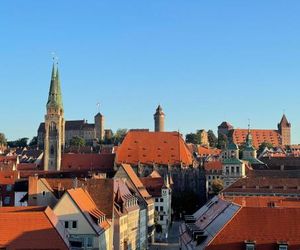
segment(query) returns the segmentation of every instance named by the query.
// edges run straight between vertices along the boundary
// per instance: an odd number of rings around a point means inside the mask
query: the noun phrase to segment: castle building
[[[165,115],[163,111],[161,106],[159,105],[156,110],[156,113],[154,114],[155,128],[155,132],[164,132],[164,125]]]
[[[45,124],[44,128],[45,132],[44,141],[44,168],[46,171],[51,170],[60,170],[61,162],[61,157],[62,151],[64,147],[65,137],[65,129],[64,112],[62,98],[60,82],[59,73],[58,68],[53,64],[49,94],[47,103],[46,108],[47,108],[47,112],[45,116]]]
[[[251,129],[251,132],[253,140],[253,146],[257,149],[263,142],[267,142],[272,143],[272,145],[276,147],[279,146],[286,146],[291,144],[291,125],[288,121],[284,114],[278,126],[278,130],[266,129]],[[227,122],[223,122],[218,128],[218,136],[222,134],[228,137],[229,135],[233,137],[233,142],[240,146],[244,144],[248,133],[248,129],[235,129],[232,125]]]

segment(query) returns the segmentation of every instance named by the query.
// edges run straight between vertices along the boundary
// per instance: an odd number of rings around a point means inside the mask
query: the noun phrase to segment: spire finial
[[[250,119],[248,119],[248,132],[250,132]]]
[[[96,103],[97,111],[99,114],[100,112],[100,102],[98,102]]]

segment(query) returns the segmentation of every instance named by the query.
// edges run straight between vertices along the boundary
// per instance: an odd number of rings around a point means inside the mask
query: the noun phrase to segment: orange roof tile
[[[116,161],[118,164],[125,163],[137,165],[138,163],[149,164],[157,163],[166,165],[171,164],[173,165],[182,163],[187,166],[191,165],[193,163],[193,159],[192,155],[182,137],[179,132],[158,132],[136,131],[129,131],[126,136],[123,142],[119,147],[117,151]]]
[[[146,189],[141,181],[132,168],[129,164],[123,164],[120,166],[122,166],[124,170],[127,174],[140,194],[148,204],[149,204],[153,203],[153,199],[151,199],[151,196]]]
[[[33,208],[29,207],[25,208],[20,208],[17,207],[13,208],[0,208],[0,247],[5,247],[9,249],[69,249],[66,242],[67,242],[65,235],[61,235],[58,228],[60,225],[57,220],[53,220],[53,213],[51,214],[50,208]],[[51,241],[51,247],[49,244]]]
[[[204,167],[206,171],[215,170],[222,170],[222,162],[220,161],[208,161],[210,162],[205,162],[204,165]]]
[[[116,154],[77,154],[69,153],[67,154],[63,154],[62,156],[61,169],[63,171],[78,170],[101,170],[105,171],[109,170],[113,170],[115,155]]]
[[[77,188],[75,189],[69,189],[67,192],[78,206],[83,213],[87,213],[89,214],[91,218],[95,218],[97,220],[93,222],[97,224],[98,224],[99,228],[104,230],[108,228],[109,224],[106,220],[100,223],[99,225],[97,222],[98,219],[105,216],[105,215],[102,211],[98,209],[95,203],[91,197],[88,192],[81,188]],[[101,233],[101,230],[98,230],[92,223],[92,227],[94,228],[97,233]],[[88,221],[92,222],[91,220]]]
[[[227,200],[246,207],[269,207],[271,203],[273,203],[275,207],[281,207],[290,208],[294,207],[296,208],[300,208],[300,198],[286,198],[274,196],[236,196],[234,197],[225,197],[223,198]]]
[[[14,184],[15,182],[18,178],[18,171],[0,171],[0,185]]]
[[[253,139],[253,145],[256,149],[257,148],[264,142],[269,142],[273,144],[273,146],[277,146],[281,145],[281,137],[277,130],[266,130],[258,129],[254,129],[250,131]],[[243,145],[245,143],[248,132],[248,129],[234,129],[233,132],[233,139],[235,143],[239,145]]]
[[[199,146],[198,149],[198,153],[200,156],[205,155],[220,155],[222,151],[219,149],[215,148],[211,148],[204,146]]]
[[[208,250],[214,250],[225,249],[236,250],[245,249],[245,244],[244,242],[248,240],[255,241],[257,249],[264,250],[273,250],[278,241],[287,241],[289,245],[288,249],[294,250],[299,249],[300,245],[300,208],[283,208],[249,207],[244,207],[237,212],[237,214],[224,227],[210,243],[206,248]]]

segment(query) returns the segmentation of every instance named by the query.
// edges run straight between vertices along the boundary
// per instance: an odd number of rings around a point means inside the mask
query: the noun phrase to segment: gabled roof
[[[127,175],[130,179],[135,187],[138,191],[138,192],[147,204],[152,204],[153,202],[153,200],[141,181],[132,168],[129,164],[123,164],[119,167],[122,168],[123,168]]]
[[[55,216],[50,208],[32,207],[10,207],[6,208],[2,207],[0,209],[0,247],[5,247],[9,249],[68,249],[68,242],[66,232]]]
[[[205,146],[199,146],[198,149],[198,154],[201,155],[219,155],[221,154],[221,150],[216,148],[212,148]]]
[[[218,127],[218,129],[223,128],[230,130],[233,129],[233,126],[229,123],[225,121],[221,123]]]
[[[250,241],[255,241],[255,248],[265,250],[273,250],[279,241],[288,242],[288,249],[299,249],[300,245],[300,208],[277,208],[255,207],[244,207],[237,212],[237,213],[223,228],[213,240],[209,244],[205,249],[210,250],[228,249],[235,250],[245,249],[245,241],[252,240]]]
[[[151,196],[156,197],[161,197],[162,194],[161,191],[165,184],[164,181],[165,180],[161,177],[143,177],[145,178],[140,178],[141,181]]]
[[[192,165],[193,161],[193,157],[181,135],[177,132],[159,132],[137,131],[129,131],[126,136],[124,140],[117,150],[116,162],[119,164],[126,163],[136,165],[139,163],[146,164],[153,164],[153,163],[166,165],[170,164],[173,165],[182,163],[183,165],[188,166]]]
[[[96,233],[99,235],[106,229],[109,227],[109,224],[105,218],[105,214],[100,210],[97,207],[95,203],[87,191],[86,191],[82,188],[77,188],[75,189],[69,189],[67,192],[85,216]],[[98,220],[102,218],[104,220],[99,223]]]

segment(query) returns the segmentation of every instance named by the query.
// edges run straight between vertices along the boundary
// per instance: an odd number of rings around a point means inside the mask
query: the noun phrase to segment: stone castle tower
[[[95,127],[96,137],[98,140],[103,141],[105,137],[104,124],[104,117],[100,112],[94,117]]]
[[[163,111],[161,106],[159,105],[156,110],[156,113],[154,114],[155,128],[155,132],[164,132],[164,125],[165,115]]]
[[[62,151],[64,147],[65,133],[65,126],[63,105],[62,98],[60,81],[58,69],[53,63],[52,71],[50,88],[49,92],[48,101],[46,106],[47,110],[45,117],[45,127],[44,150],[44,170],[49,171],[59,171],[61,166],[61,157]]]
[[[282,141],[282,145],[286,146],[287,145],[291,145],[291,123],[289,123],[284,113],[282,117],[282,118],[279,124],[278,125],[278,132],[280,133]]]

